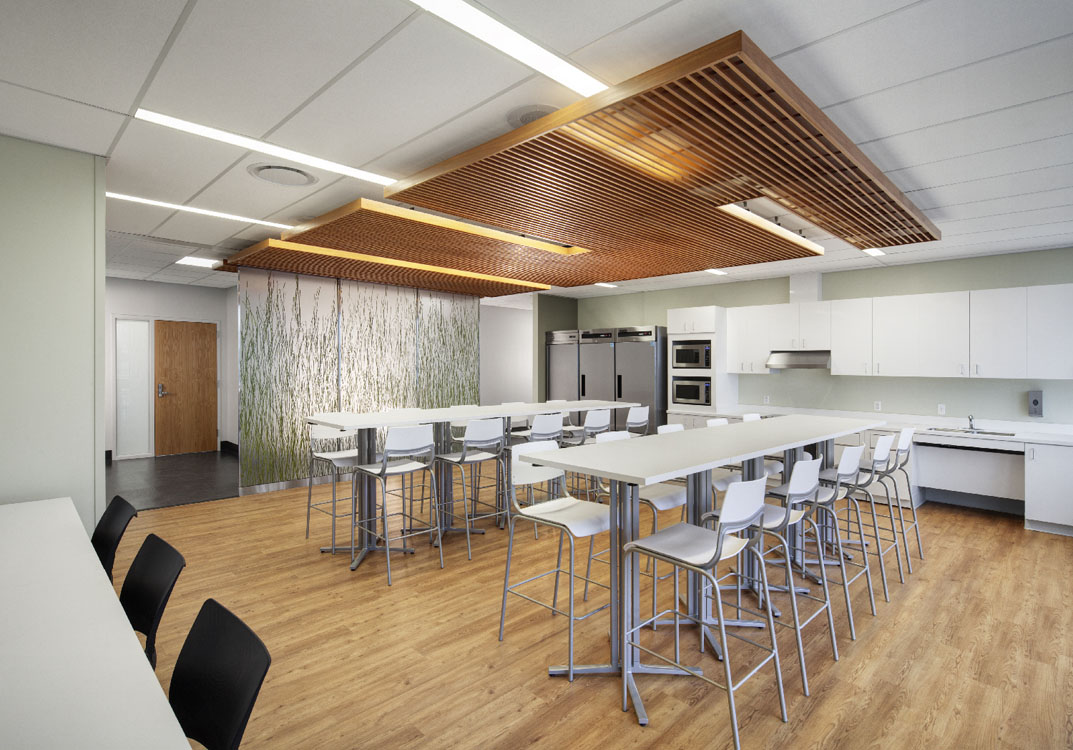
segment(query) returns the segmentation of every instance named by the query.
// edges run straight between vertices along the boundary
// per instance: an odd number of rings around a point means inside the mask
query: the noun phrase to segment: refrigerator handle
[[[616,398],[621,400],[622,396],[622,376],[620,373],[617,377],[617,394]]]
[[[581,376],[581,396],[583,397],[586,395],[585,378],[586,377],[583,373]]]

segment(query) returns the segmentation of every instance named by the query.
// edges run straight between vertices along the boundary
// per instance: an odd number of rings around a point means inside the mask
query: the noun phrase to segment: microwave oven
[[[687,368],[711,369],[711,341],[677,341],[672,344],[672,367],[680,369]]]
[[[673,377],[672,382],[672,402],[678,404],[685,404],[711,406],[711,378]]]

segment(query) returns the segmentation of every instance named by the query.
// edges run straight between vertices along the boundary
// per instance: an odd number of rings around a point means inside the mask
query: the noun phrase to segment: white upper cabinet
[[[1064,284],[1032,287],[1027,297],[1027,377],[1034,379],[1073,379],[1073,284]]]
[[[667,326],[669,334],[684,333],[714,333],[716,329],[716,306],[710,306],[684,308],[667,309]]]
[[[914,295],[915,323],[918,335],[917,371],[916,375],[924,377],[961,377],[969,375],[970,337],[970,292],[964,291]]]
[[[835,300],[830,302],[830,329],[831,375],[854,375],[863,376],[872,375],[873,333],[872,311],[873,301],[870,297],[853,299]]]
[[[788,350],[798,348],[799,340],[799,313],[797,304],[781,304],[765,306],[767,316],[769,353],[772,350]]]
[[[1007,378],[1022,379],[1027,377],[1027,288],[980,290],[970,292],[970,336],[971,376],[985,378]]]
[[[877,297],[873,299],[873,374],[880,376],[916,376],[918,368],[918,338],[916,308],[916,295]]]
[[[825,301],[818,302],[804,302],[797,305],[799,313],[799,336],[795,347],[806,350],[823,350],[831,348],[831,302]]]
[[[751,374],[769,374],[768,370],[764,367],[771,349],[769,338],[773,308],[782,306],[748,306],[727,308],[727,369],[728,373]]]

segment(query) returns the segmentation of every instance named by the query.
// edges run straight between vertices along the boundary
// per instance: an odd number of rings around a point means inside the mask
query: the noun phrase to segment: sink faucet
[[[975,431],[974,418],[972,414],[968,415],[969,427],[970,431]]]

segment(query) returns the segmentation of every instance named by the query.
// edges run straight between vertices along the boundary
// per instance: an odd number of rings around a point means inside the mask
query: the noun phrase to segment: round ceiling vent
[[[249,166],[247,170],[252,176],[278,185],[299,187],[314,184],[317,180],[316,176],[294,167],[262,163]]]
[[[546,115],[556,111],[556,108],[548,105],[526,105],[512,110],[508,113],[506,118],[508,122],[512,127],[517,128],[528,124]]]

